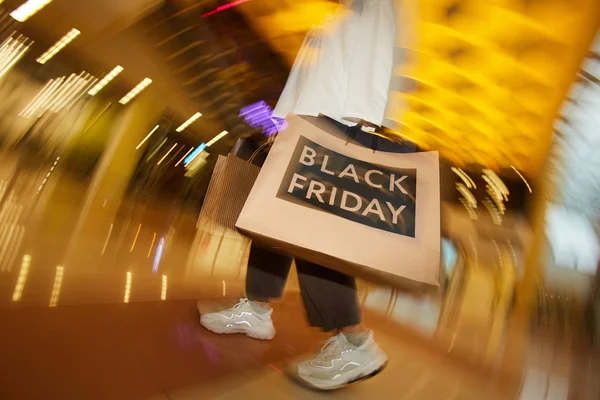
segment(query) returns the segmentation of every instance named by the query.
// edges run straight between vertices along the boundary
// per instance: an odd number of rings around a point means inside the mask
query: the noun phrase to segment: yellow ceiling
[[[548,151],[552,134],[552,122],[598,26],[600,15],[600,1],[594,0],[403,0],[403,5],[414,12],[416,40],[406,47],[409,62],[396,67],[395,76],[409,83],[403,90],[392,94],[398,106],[393,115],[396,134],[409,138],[426,148],[435,150],[460,165],[479,163],[495,169],[514,166],[532,175],[536,173]],[[244,3],[238,7],[253,26],[291,64],[307,30],[338,6],[332,1],[298,1],[263,0]]]

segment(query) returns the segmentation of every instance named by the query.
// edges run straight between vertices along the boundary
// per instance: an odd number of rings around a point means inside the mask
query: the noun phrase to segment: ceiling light
[[[73,28],[43,54],[36,60],[39,64],[44,64],[60,51],[78,36],[82,33],[77,29]]]
[[[174,149],[178,144],[176,142],[167,152],[158,162],[157,165],[160,165],[165,159]]]
[[[126,276],[125,290],[124,297],[124,303],[129,303],[130,297],[131,288],[132,284],[132,273],[127,271]]]
[[[167,276],[163,274],[162,276],[161,293],[161,300],[166,300],[167,292],[168,280]]]
[[[19,35],[17,37],[12,36],[3,42],[0,48],[0,78],[4,75],[22,58],[33,42],[26,37]]]
[[[136,96],[149,85],[153,82],[150,78],[146,78],[143,80],[137,85],[127,94],[122,98],[119,101],[119,103],[124,105],[131,101]]]
[[[181,132],[194,122],[203,115],[199,112],[197,112],[191,117],[176,129],[177,132]]]
[[[193,147],[189,149],[187,153],[185,153],[183,157],[175,164],[175,168],[176,167],[180,164],[181,164],[182,160],[183,162],[184,160],[190,153],[194,148],[195,147]]]
[[[184,165],[186,166],[198,156],[207,146],[205,143],[202,143],[190,154],[184,159]]]
[[[209,147],[215,143],[229,133],[227,132],[229,131],[222,131],[222,132],[211,140],[206,144],[206,147]]]
[[[101,79],[88,93],[89,95],[94,96],[116,77],[118,75],[125,69],[119,65],[117,65],[114,69]]]
[[[150,137],[159,127],[159,125],[156,125],[144,139],[136,146],[136,150],[138,150]]]
[[[23,22],[39,11],[51,2],[53,0],[29,0],[23,4],[11,13],[11,17],[20,22]]]

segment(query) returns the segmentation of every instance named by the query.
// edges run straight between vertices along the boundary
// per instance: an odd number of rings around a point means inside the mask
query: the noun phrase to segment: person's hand
[[[268,145],[272,145],[274,142],[276,138],[277,134],[278,133],[274,133],[274,134],[268,136],[268,141],[266,141],[270,144]]]

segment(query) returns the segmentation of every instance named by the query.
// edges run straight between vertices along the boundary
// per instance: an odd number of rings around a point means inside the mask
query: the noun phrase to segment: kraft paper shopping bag
[[[251,240],[238,232],[235,228],[235,224],[259,171],[258,167],[235,156],[231,155],[225,157],[219,155],[198,220],[196,237],[189,256],[186,271],[186,277],[192,279],[196,277],[234,278],[242,276],[245,272]]]
[[[440,251],[440,206],[439,161],[437,152],[402,154],[378,152],[347,142],[332,128],[316,126],[296,115],[288,115],[286,130],[279,134],[261,170],[236,224],[239,230],[254,240],[279,251],[357,276],[415,290],[430,289],[439,285]]]

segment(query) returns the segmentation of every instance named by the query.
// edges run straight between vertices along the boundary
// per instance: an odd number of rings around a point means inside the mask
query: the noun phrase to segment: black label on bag
[[[416,199],[416,169],[402,169],[372,164],[345,156],[313,142],[301,135],[278,191],[277,197],[296,204],[321,210],[364,225],[409,237],[415,237]]]

